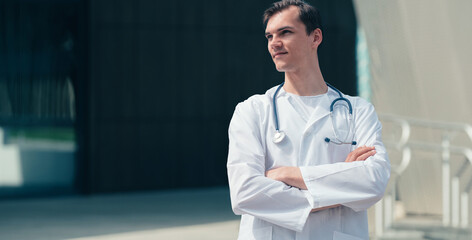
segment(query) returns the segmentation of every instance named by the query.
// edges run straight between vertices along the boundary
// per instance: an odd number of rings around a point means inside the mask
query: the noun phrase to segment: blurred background
[[[283,74],[277,72],[267,51],[261,14],[273,1],[258,1],[62,0],[1,0],[0,8],[0,239],[236,239],[239,218],[231,212],[226,172],[227,128],[236,104],[283,81]],[[321,69],[326,80],[347,94],[362,96],[373,103],[384,126],[383,135],[392,163],[392,177],[384,199],[368,212],[372,239],[470,239],[472,201],[468,198],[472,185],[472,110],[467,99],[472,82],[468,80],[472,74],[472,48],[468,42],[472,35],[469,29],[471,2],[467,0],[368,1],[364,0],[307,0],[321,10],[324,40],[319,50]]]

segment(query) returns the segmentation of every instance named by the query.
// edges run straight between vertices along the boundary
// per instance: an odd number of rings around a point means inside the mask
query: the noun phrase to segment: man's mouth
[[[282,55],[284,55],[288,53],[286,52],[278,52],[274,54],[273,57],[274,58],[276,58]]]

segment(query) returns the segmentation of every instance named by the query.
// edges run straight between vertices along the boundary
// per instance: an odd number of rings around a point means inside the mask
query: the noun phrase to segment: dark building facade
[[[283,73],[277,72],[268,53],[262,20],[262,13],[273,1],[228,1],[208,0],[204,1],[106,0],[88,0],[84,1],[72,1],[78,5],[74,69],[75,113],[73,123],[76,133],[77,149],[75,169],[76,177],[74,188],[81,193],[91,193],[201,187],[226,185],[227,128],[236,104],[254,94],[263,93],[269,88],[283,81]],[[324,40],[319,50],[321,67],[326,81],[336,86],[347,94],[356,95],[355,49],[356,21],[352,2],[348,0],[334,1],[307,1],[320,8],[324,27]]]
[[[253,94],[262,93],[267,89],[283,81],[283,74],[276,71],[268,53],[261,18],[262,13],[273,1],[110,1],[103,0],[88,2],[88,71],[86,91],[82,94],[89,97],[87,106],[82,108],[86,127],[78,130],[86,132],[82,144],[87,153],[82,156],[81,181],[84,192],[93,192],[212,186],[226,184],[227,127],[236,104]],[[349,94],[356,94],[355,53],[356,24],[352,1],[310,1],[321,10],[325,28],[324,41],[320,50],[320,62],[326,80]]]

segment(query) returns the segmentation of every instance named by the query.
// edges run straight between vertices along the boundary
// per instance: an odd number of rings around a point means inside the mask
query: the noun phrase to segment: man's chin
[[[277,71],[280,72],[285,72],[286,71],[286,67],[284,66],[279,65],[275,65]]]

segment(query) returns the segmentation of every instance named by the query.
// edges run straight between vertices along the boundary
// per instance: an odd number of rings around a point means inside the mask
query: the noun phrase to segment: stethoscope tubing
[[[277,88],[273,96],[273,100],[274,118],[275,122],[276,134],[273,141],[276,143],[281,142],[285,135],[284,133],[280,131],[279,127],[279,123],[277,109],[276,98],[278,94],[278,93],[285,83],[283,81]],[[351,102],[347,99],[343,97],[342,93],[337,89],[328,83],[325,82],[329,88],[333,89],[334,91],[338,93],[339,97],[334,100],[333,101],[330,106],[330,114],[332,114],[334,108],[334,104],[339,101],[344,101],[348,104],[350,117],[351,115],[352,117],[352,106]],[[338,141],[340,142],[333,141],[328,138],[324,138],[327,143],[331,142],[337,144],[342,144],[345,142]],[[356,140],[349,143],[355,145],[357,144]]]
[[[284,82],[280,84],[276,90],[273,97],[273,107],[274,111],[275,123],[276,131],[279,132],[279,124],[277,111],[276,98],[277,95],[280,89],[283,87],[284,83]]]

